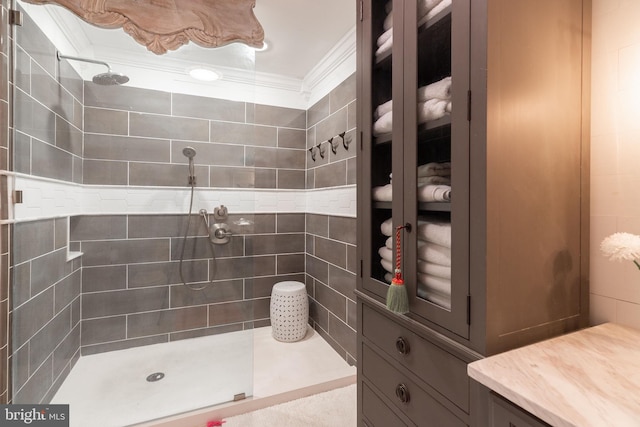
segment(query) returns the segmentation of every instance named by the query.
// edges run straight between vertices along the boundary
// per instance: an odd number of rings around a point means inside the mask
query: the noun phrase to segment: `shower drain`
[[[147,376],[146,379],[149,382],[155,382],[160,380],[164,378],[165,374],[161,372],[157,372]]]

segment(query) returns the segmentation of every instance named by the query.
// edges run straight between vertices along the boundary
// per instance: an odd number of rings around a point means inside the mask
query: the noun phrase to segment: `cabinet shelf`
[[[449,5],[437,14],[430,19],[424,22],[424,18],[418,21],[418,32],[421,33],[426,31],[446,18],[451,19],[451,12],[453,6]]]
[[[418,210],[422,211],[439,212],[451,212],[451,202],[418,202]]]

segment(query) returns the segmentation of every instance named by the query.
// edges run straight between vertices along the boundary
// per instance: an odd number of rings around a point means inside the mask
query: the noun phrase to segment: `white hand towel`
[[[446,108],[448,101],[434,98],[420,103],[418,105],[417,117],[419,123],[424,123],[442,118],[446,115]]]
[[[378,119],[374,122],[373,129],[373,135],[376,136],[392,132],[392,124],[393,120],[392,115],[392,110],[383,115]]]
[[[427,221],[418,221],[417,234],[418,238],[428,242],[435,243],[448,248],[451,248],[451,223],[442,221],[427,220]]]
[[[384,279],[387,283],[391,283],[392,280],[394,276],[392,273],[386,273],[384,277]]]
[[[421,17],[425,15],[440,3],[443,0],[419,0],[418,5],[418,16]]]
[[[432,185],[428,184],[418,186],[418,200],[422,202],[447,202],[451,200],[451,187],[446,185]]]
[[[428,184],[441,185],[451,185],[451,178],[447,176],[430,176],[426,177],[418,177],[417,182],[418,180],[418,185]]]
[[[418,265],[418,272],[446,279],[451,279],[451,267],[445,266],[424,261],[418,260],[417,267]]]
[[[451,78],[450,76],[442,79],[442,80],[423,86],[418,89],[418,101],[426,101],[430,99],[434,99],[449,100],[451,97]]]
[[[393,32],[393,28],[388,29],[390,30],[385,31],[382,35],[378,37],[377,42],[377,46],[379,47],[383,45],[386,41],[392,37]]]
[[[388,51],[392,49],[393,43],[393,36],[391,35],[383,44],[379,46],[375,53],[376,57],[380,56]],[[392,29],[391,29],[387,31],[392,31]]]
[[[418,177],[437,176],[451,176],[451,162],[445,162],[439,163],[435,162],[431,162],[426,164],[418,166],[418,172],[417,170]]]
[[[392,184],[387,184],[383,186],[374,187],[372,190],[372,199],[376,201],[387,202],[392,201]]]
[[[385,242],[385,247],[390,248],[388,249],[393,249],[393,237],[389,237]]]
[[[376,120],[385,114],[392,111],[392,104],[393,106],[392,100],[390,100],[380,105],[375,109],[374,114],[374,120]]]
[[[393,227],[392,218],[389,218],[381,224],[381,233],[385,236],[390,237],[388,236],[393,236]]]
[[[451,113],[452,111],[452,103],[453,102],[449,101],[446,106],[445,109],[445,110],[447,113]]]
[[[442,295],[451,296],[451,283],[450,279],[446,279],[433,276],[425,274],[418,273],[418,280],[419,284],[425,286],[426,290],[436,292]]]
[[[451,266],[451,249],[443,246],[428,242],[424,242],[426,243],[422,246],[418,245],[418,259],[420,260],[429,262],[445,266]]]
[[[395,271],[394,266],[392,262],[384,259],[381,259],[380,262],[385,271],[389,272],[390,273],[394,273]]]
[[[384,31],[386,31],[392,28],[393,24],[393,10],[391,10],[387,15],[383,23],[383,27]]]
[[[418,21],[418,26],[422,25],[434,17],[443,10],[450,6],[452,4],[452,0],[443,0],[439,3],[432,9],[423,17]]]
[[[385,246],[386,247],[381,247],[378,252],[381,258],[386,261],[393,262],[393,251]]]

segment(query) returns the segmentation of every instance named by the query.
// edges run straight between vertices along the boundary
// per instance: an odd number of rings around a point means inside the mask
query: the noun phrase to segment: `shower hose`
[[[187,223],[183,240],[179,263],[179,273],[182,284],[188,288],[196,291],[205,289],[212,283],[217,274],[217,261],[213,244],[211,238],[208,222],[206,218],[206,211],[200,213],[202,214],[207,230],[207,240],[211,251],[213,264],[211,276],[211,280],[207,279],[205,283],[201,285],[196,285],[188,283],[185,279],[183,269],[185,249],[191,221],[193,202],[194,197],[195,177],[192,163],[190,163],[190,169],[189,184],[191,188],[190,193],[189,214],[188,212]]]

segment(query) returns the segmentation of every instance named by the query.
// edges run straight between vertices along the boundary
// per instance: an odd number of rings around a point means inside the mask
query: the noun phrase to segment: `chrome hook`
[[[314,162],[316,161],[316,157],[315,146],[312,147],[307,150],[311,153],[311,157]]]
[[[325,150],[323,150],[322,145],[325,142],[320,142],[322,143],[317,144],[316,148],[317,147],[321,157],[323,160],[325,157]]]

